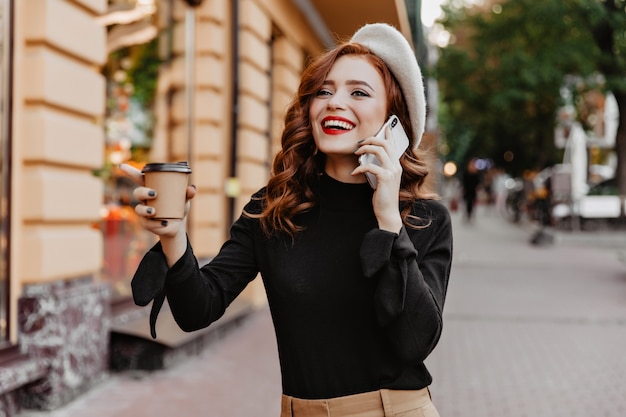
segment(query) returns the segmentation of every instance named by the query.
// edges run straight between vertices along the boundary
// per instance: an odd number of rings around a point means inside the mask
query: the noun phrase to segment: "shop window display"
[[[137,42],[137,36],[128,44],[120,44],[119,39],[114,38],[115,31],[121,24],[112,24],[109,28],[109,58],[103,72],[107,80],[107,103],[105,125],[105,161],[102,169],[95,172],[105,183],[105,193],[100,221],[98,225],[103,234],[104,242],[104,259],[102,273],[102,278],[112,284],[114,298],[125,298],[131,296],[130,281],[142,255],[155,243],[154,237],[141,229],[133,208],[137,202],[133,200],[132,191],[135,185],[116,167],[123,162],[130,163],[140,168],[147,162],[152,143],[154,120],[153,108],[158,72],[161,61],[158,51],[158,40],[156,33],[144,42]],[[146,14],[142,19],[140,27],[146,27],[155,16]],[[129,11],[145,6],[146,1],[136,3]]]

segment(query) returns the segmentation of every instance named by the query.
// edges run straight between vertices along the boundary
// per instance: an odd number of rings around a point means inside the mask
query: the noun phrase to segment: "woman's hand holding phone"
[[[409,140],[397,116],[391,115],[379,131],[374,137],[385,140],[392,145],[391,149],[387,149],[387,154],[398,160],[409,146]],[[363,166],[374,165],[381,166],[381,161],[375,151],[369,152],[366,151],[359,156],[359,164]],[[365,175],[372,188],[376,190],[378,180],[376,174],[370,170],[366,170]]]
[[[353,171],[353,175],[365,174],[370,184],[375,190],[373,198],[373,207],[380,229],[398,233],[403,225],[398,209],[398,199],[402,172],[402,168],[399,159],[408,146],[408,139],[396,116],[392,116],[377,135],[363,140],[359,149],[355,152],[359,157],[360,165]]]

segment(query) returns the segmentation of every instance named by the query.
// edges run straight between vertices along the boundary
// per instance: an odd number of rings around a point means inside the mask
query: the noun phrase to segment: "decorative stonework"
[[[0,366],[0,417],[17,415],[20,410],[20,391],[22,387],[47,375],[48,371],[48,366],[47,361],[41,360],[32,360],[25,355],[21,355],[17,358],[4,362]]]
[[[18,414],[20,410],[19,402],[18,393],[13,391],[0,395],[0,416],[13,416]]]
[[[108,284],[95,282],[91,278],[26,286],[18,304],[19,330],[19,343],[22,351],[31,357],[48,361],[49,373],[39,381],[24,388],[22,397],[23,407],[50,410],[65,404],[97,383],[106,375],[108,367],[108,346],[110,322],[110,288]]]

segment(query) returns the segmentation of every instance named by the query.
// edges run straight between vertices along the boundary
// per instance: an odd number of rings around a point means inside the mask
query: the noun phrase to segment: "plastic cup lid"
[[[141,173],[152,172],[174,172],[191,173],[191,169],[186,161],[174,163],[149,163],[144,166]]]

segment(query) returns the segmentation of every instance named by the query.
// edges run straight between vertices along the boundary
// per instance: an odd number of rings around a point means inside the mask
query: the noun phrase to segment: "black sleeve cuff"
[[[378,229],[373,229],[365,235],[362,243],[360,253],[362,267],[365,276],[371,278],[389,262],[393,246],[399,234]]]
[[[417,251],[403,226],[399,234],[377,229],[372,230],[365,235],[361,248],[361,262],[364,274],[367,278],[376,279],[375,301],[378,324],[384,327],[388,325],[404,311],[409,270],[409,264],[415,260]]]
[[[134,302],[140,306],[145,306],[163,290],[165,283],[165,278],[169,269],[161,247],[160,242],[155,245],[145,254],[138,267],[131,281],[131,286]]]
[[[138,267],[131,281],[131,286],[134,303],[140,306],[146,306],[152,299],[153,301],[150,313],[150,330],[152,338],[156,340],[156,321],[161,308],[165,299],[165,280],[169,268],[162,250],[161,243],[159,242],[145,254]]]

